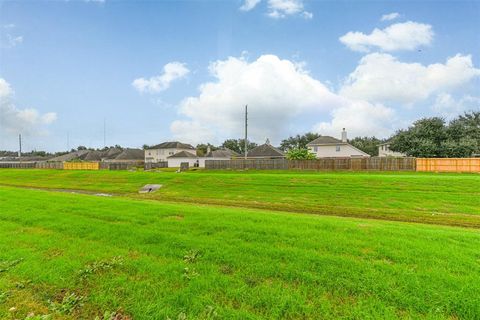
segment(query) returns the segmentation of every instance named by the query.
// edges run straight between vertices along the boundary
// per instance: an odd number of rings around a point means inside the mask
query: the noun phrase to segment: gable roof
[[[115,160],[144,160],[144,150],[140,149],[126,148],[128,149],[125,149],[119,154],[115,157]]]
[[[265,143],[265,144],[258,146],[251,150],[247,152],[247,157],[283,157],[285,156],[283,152],[269,144]]]
[[[49,161],[69,161],[77,159],[82,159],[82,156],[85,156],[88,152],[89,154],[89,150],[77,150],[79,151],[74,151],[67,154],[66,154],[49,159]]]
[[[336,144],[334,145],[341,144],[346,144],[346,142],[343,142],[339,139],[334,138],[330,136],[321,136],[316,139],[308,143],[307,146],[316,145],[325,145]]]
[[[174,142],[164,142],[160,144],[153,146],[152,146],[147,149],[195,149],[192,145],[183,143],[176,141],[172,141]]]
[[[199,158],[196,155],[190,152],[184,151],[182,151],[166,158]]]
[[[206,157],[212,157],[225,158],[229,158],[239,156],[239,154],[227,148],[222,148],[224,149],[220,149],[212,151],[211,151],[204,156]]]

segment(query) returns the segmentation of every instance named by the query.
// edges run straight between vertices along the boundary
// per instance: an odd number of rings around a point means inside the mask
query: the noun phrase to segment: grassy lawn
[[[86,190],[110,193],[136,198],[195,203],[308,213],[419,222],[480,228],[480,174],[443,174],[410,172],[406,173],[344,172],[294,172],[290,171],[270,172],[255,171],[243,172],[232,172],[200,171],[177,174],[173,172],[84,171],[43,170],[0,170],[0,185],[21,186],[60,189]],[[148,183],[156,183],[164,185],[159,192],[146,195],[138,195],[138,189]]]
[[[362,219],[287,213],[186,203],[170,203],[125,197],[110,198],[8,187],[0,187],[0,319],[24,319],[29,312],[52,315],[54,319],[92,319],[107,312],[115,312],[134,319],[359,319],[480,319],[480,233],[475,229]],[[424,204],[406,202],[406,194],[412,194],[417,201],[424,189],[426,206],[436,210],[450,208],[460,211],[479,210],[456,199],[459,194],[475,203],[475,191],[468,193],[456,176],[442,175],[437,178],[420,175],[396,175],[393,180],[387,175],[364,175],[341,174],[336,177],[346,183],[337,183],[334,174],[307,175],[283,174],[273,177],[253,174],[238,177],[246,183],[237,189],[247,197],[256,197],[254,189],[264,194],[271,190],[266,203],[277,196],[275,183],[282,194],[298,178],[302,187],[305,181],[315,184],[310,191],[306,186],[292,192],[312,198],[316,189],[320,199],[351,197],[340,192],[351,192],[359,185],[372,186],[371,191],[357,192],[366,206],[383,203],[380,198],[388,198],[381,185],[396,191],[394,199],[405,202],[411,210]],[[128,194],[135,191],[139,184],[155,181],[166,184],[165,192],[172,197],[183,192],[174,183],[185,184],[183,196],[206,187],[217,195],[234,190],[231,174],[166,174],[111,172],[105,174],[88,172],[0,171],[2,183],[60,188],[60,177],[66,178],[63,187],[84,188]],[[466,184],[478,183],[478,176],[462,176]],[[202,185],[207,181],[224,181],[224,185],[215,187]],[[321,192],[321,186],[336,185],[335,192]],[[125,182],[110,189],[112,182]],[[435,208],[434,193],[440,203]],[[199,200],[206,194],[195,195]],[[253,187],[246,188],[248,180]]]

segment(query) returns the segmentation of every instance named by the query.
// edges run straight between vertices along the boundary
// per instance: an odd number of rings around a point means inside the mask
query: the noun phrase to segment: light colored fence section
[[[63,165],[65,170],[99,170],[99,162],[64,162],[64,164]]]
[[[15,169],[30,169],[35,168],[35,162],[0,162],[0,168]]]
[[[416,161],[417,171],[444,172],[480,172],[480,158],[417,158]]]
[[[356,171],[367,170],[390,171],[415,171],[415,158],[373,157],[371,158],[327,158],[312,160],[297,160],[275,159],[256,159],[216,160],[206,160],[205,165],[206,169],[220,169],[243,170],[247,169],[284,170],[288,169],[307,170],[352,170]]]
[[[58,161],[52,162],[45,162],[41,161],[43,162],[36,162],[35,167],[38,169],[63,169],[63,162]]]

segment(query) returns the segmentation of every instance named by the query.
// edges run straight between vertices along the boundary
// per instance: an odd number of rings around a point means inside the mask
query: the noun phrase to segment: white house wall
[[[350,145],[346,144],[340,144],[338,145],[326,145],[312,146],[308,147],[309,151],[315,154],[317,158],[338,157],[357,157],[359,156],[364,157],[368,156],[363,153]],[[337,146],[339,146],[341,150],[337,151]]]

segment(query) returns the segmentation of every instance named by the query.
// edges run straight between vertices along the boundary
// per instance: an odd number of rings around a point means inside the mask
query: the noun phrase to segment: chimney
[[[207,146],[207,150],[206,154],[209,154],[211,151],[210,145]]]
[[[346,143],[347,141],[347,131],[346,133],[345,128],[343,128],[343,130],[341,134],[341,138],[342,142]]]
[[[265,144],[270,145],[270,141],[269,138],[267,138]]]

